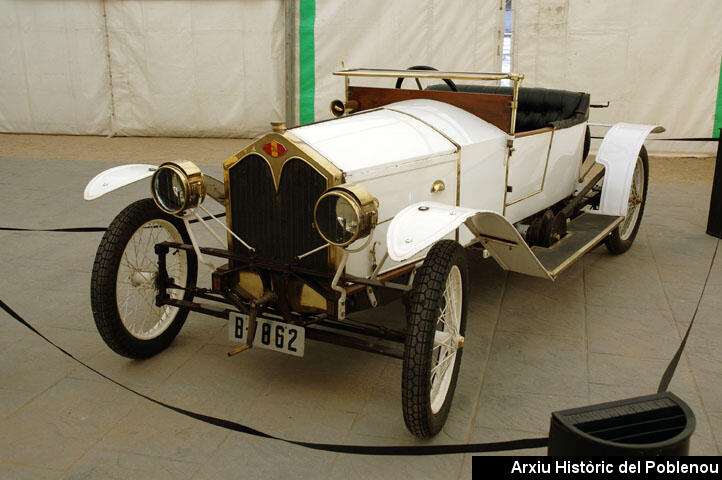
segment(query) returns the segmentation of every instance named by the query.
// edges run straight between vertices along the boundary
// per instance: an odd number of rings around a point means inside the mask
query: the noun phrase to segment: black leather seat
[[[516,132],[523,132],[551,126],[556,129],[566,128],[588,120],[590,97],[588,93],[540,88],[526,88],[522,87],[519,91],[519,102],[516,121]],[[513,95],[513,88],[504,86],[485,86],[479,85],[457,84],[458,91],[462,92]],[[449,91],[449,87],[445,84],[430,85],[426,90]]]

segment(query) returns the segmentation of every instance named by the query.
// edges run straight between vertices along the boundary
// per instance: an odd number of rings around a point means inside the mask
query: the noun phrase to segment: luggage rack
[[[346,100],[350,100],[349,91],[349,77],[376,78],[407,78],[422,79],[439,79],[448,81],[455,80],[490,81],[509,80],[513,83],[512,98],[510,103],[511,115],[508,133],[514,136],[518,103],[519,89],[524,78],[524,74],[514,73],[457,72],[430,70],[418,70],[376,69],[359,68],[334,71],[333,75],[345,77]],[[457,92],[462,95],[465,93]]]

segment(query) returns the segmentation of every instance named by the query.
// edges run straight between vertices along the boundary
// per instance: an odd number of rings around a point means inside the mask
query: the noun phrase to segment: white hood
[[[337,119],[295,128],[290,131],[339,168],[347,177],[390,165],[399,165],[428,158],[433,158],[451,154],[457,151],[455,143],[461,146],[504,134],[502,131],[471,114],[454,106],[431,100],[408,100],[388,105],[385,107]]]

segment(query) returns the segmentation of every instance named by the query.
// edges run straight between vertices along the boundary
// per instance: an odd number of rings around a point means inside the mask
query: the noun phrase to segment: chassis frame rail
[[[387,328],[380,325],[332,319],[325,313],[306,314],[284,311],[272,305],[265,305],[256,316],[302,326],[306,329],[306,337],[313,340],[329,343],[397,358],[402,358],[406,332]],[[249,313],[250,301],[244,299],[232,290],[221,285],[215,285],[210,289],[193,286],[183,287],[176,284],[168,275],[166,267],[166,256],[172,248],[194,252],[193,245],[170,242],[163,242],[155,245],[159,268],[156,283],[158,290],[156,306],[170,305],[227,320],[232,312]],[[203,254],[240,262],[243,266],[226,270],[224,274],[247,268],[266,270],[296,277],[321,289],[320,281],[330,281],[334,274],[312,270],[292,264],[282,264],[239,254],[225,250],[201,247],[200,250]],[[410,287],[403,284],[344,275],[341,281],[356,283],[377,288],[408,292]],[[168,293],[169,289],[182,290],[190,293],[193,297],[223,304],[219,306],[194,301],[172,298]],[[323,292],[335,302],[334,292],[324,287]],[[224,304],[231,308],[223,308]]]

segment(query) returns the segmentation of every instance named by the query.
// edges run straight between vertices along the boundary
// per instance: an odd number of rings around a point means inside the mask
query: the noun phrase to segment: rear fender
[[[617,216],[626,216],[632,180],[637,158],[645,140],[650,133],[664,133],[664,128],[659,126],[619,123],[611,127],[605,136],[597,153],[595,161],[605,167],[604,181],[602,187],[599,210],[594,210],[589,213]]]

